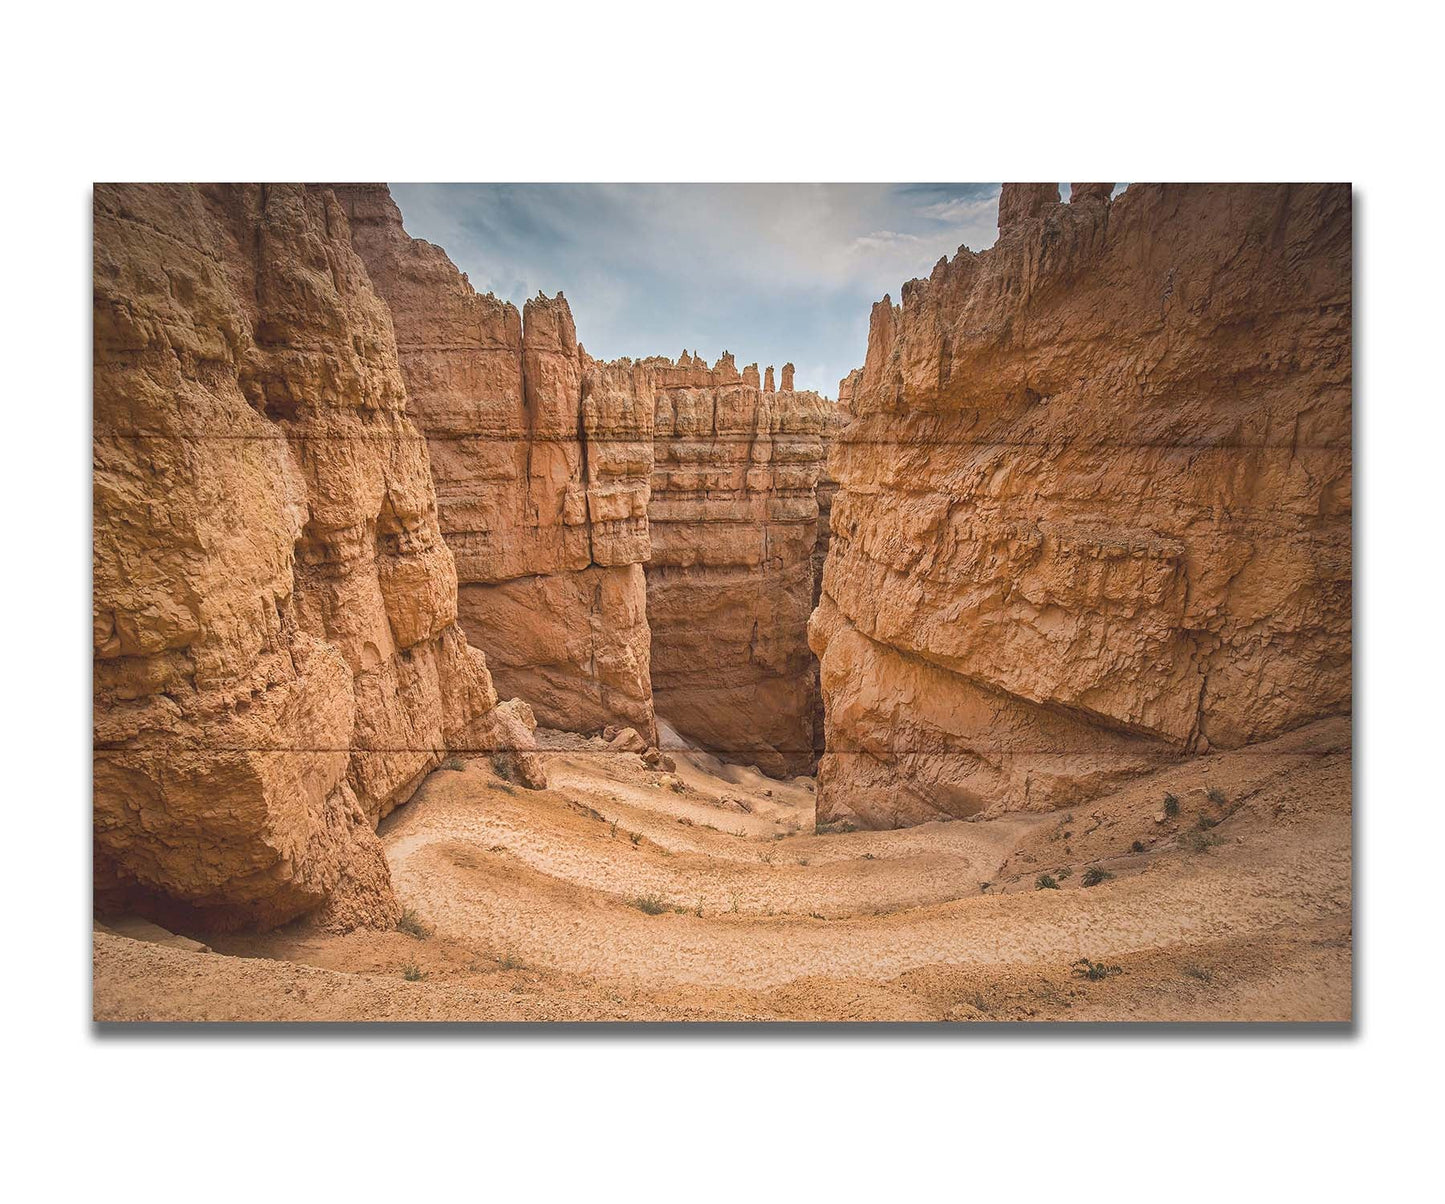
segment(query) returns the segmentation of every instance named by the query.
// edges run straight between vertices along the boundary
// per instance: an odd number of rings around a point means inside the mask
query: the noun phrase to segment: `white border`
[[[3,207],[6,441],[7,851],[4,885],[11,938],[5,988],[13,1174],[55,1190],[103,1187],[108,1198],[431,1198],[443,1184],[476,1197],[514,1191],[556,1199],[907,1198],[911,1195],[1219,1199],[1396,1197],[1426,1158],[1439,978],[1436,730],[1440,711],[1440,262],[1437,62],[1423,7],[1246,3],[987,6],[736,3],[724,8],[612,4],[323,6],[293,2],[216,6],[153,3],[11,14]],[[1358,665],[1357,1031],[1347,1036],[1091,1032],[888,1036],[486,1036],[404,1039],[368,1035],[97,1041],[90,1029],[85,857],[88,846],[89,182],[107,178],[852,179],[1099,178],[1349,179],[1357,183]]]

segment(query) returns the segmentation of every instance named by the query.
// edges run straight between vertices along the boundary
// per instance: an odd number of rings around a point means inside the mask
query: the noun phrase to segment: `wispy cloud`
[[[392,185],[410,234],[441,244],[477,288],[519,302],[539,291],[566,292],[588,351],[605,358],[677,353],[686,347],[713,359],[727,348],[744,364],[796,362],[799,385],[834,394],[838,379],[863,361],[870,304],[888,292],[896,298],[904,280],[929,272],[938,258],[965,244],[976,250],[991,244],[995,235],[997,184],[738,185],[408,185]]]

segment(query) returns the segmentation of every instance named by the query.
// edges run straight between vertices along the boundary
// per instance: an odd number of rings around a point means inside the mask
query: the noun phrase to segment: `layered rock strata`
[[[820,660],[828,742],[820,777],[819,819],[888,827],[941,817],[1074,805],[1164,760],[1261,741],[1320,717],[1351,709],[1351,202],[1349,186],[1168,186],[1076,184],[1066,205],[1053,185],[1005,185],[997,245],[984,253],[961,252],[873,309],[865,368],[845,382],[854,419],[837,443],[831,546],[810,637]]]
[[[491,749],[532,743],[518,714],[499,711],[485,660],[457,628],[454,556],[441,538],[426,444],[410,421],[389,315],[350,243],[346,214],[332,191],[301,186],[177,186],[97,186],[94,205],[94,842],[97,904],[134,907],[164,921],[200,927],[270,926],[311,911],[336,926],[391,923],[398,912],[374,827],[452,747]]]
[[[712,367],[685,352],[678,361],[644,360],[652,376],[654,452],[649,513],[652,553],[647,569],[647,612],[652,634],[652,681],[656,708],[681,732],[728,759],[753,764],[774,775],[810,772],[814,759],[814,716],[817,694],[816,664],[807,643],[807,621],[814,602],[814,557],[818,539],[819,488],[835,406],[815,393],[794,390],[792,364],[781,369],[781,389],[774,389],[772,368],[762,380],[755,364],[740,371],[727,353]]]
[[[628,725],[655,740],[649,669],[650,642],[643,568],[649,549],[647,505],[652,456],[652,400],[648,370],[628,362],[598,364],[581,348],[566,300],[540,296],[522,308],[477,293],[439,247],[406,235],[399,210],[384,185],[335,186],[349,217],[353,240],[375,286],[390,307],[411,414],[430,443],[441,530],[457,561],[460,623],[471,641],[486,652],[498,689],[524,697],[547,726],[587,732],[609,724]]]

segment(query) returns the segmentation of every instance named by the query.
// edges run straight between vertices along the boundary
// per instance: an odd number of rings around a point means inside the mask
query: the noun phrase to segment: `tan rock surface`
[[[760,386],[756,364],[740,374],[727,353],[711,368],[687,352],[676,362],[649,359],[656,399],[650,524],[652,555],[647,567],[648,619],[652,634],[652,680],[656,709],[682,733],[730,760],[755,764],[772,774],[809,772],[813,763],[816,666],[807,644],[806,625],[813,603],[813,559],[818,537],[818,487],[835,407],[816,393],[792,391],[792,365],[783,367],[783,392]]]
[[[487,742],[475,726],[497,702],[484,660],[457,629],[454,558],[440,537],[426,444],[410,422],[388,314],[350,245],[346,215],[329,189],[257,186],[100,186],[95,192],[94,349],[95,867],[98,899],[202,928],[275,924],[317,909],[333,925],[388,924],[398,912],[374,823],[411,793],[449,748]]]
[[[829,749],[820,771],[819,818],[888,827],[937,817],[1076,804],[1173,758],[1261,741],[1322,716],[1349,713],[1351,692],[1351,200],[1348,186],[1131,186],[1115,200],[1105,185],[1075,185],[1072,204],[1059,204],[1056,185],[1007,185],[1000,200],[1000,240],[981,255],[966,250],[903,288],[903,306],[874,306],[866,365],[841,388],[855,417],[837,444],[831,547],[811,640],[820,657]]]
[[[346,185],[336,187],[350,218],[353,240],[394,319],[399,359],[412,414],[430,444],[441,529],[457,560],[460,621],[471,642],[485,651],[499,690],[526,698],[547,725],[582,731],[622,722],[655,739],[649,672],[649,642],[642,563],[648,555],[647,491],[650,470],[652,402],[648,373],[628,362],[597,364],[581,348],[566,299],[539,297],[518,309],[490,295],[479,295],[438,246],[407,236],[398,209],[384,185]]]

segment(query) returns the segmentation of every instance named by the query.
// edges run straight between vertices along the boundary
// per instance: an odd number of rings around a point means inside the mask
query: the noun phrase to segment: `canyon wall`
[[[813,769],[817,671],[807,640],[807,622],[814,603],[814,555],[819,536],[819,484],[835,407],[816,393],[794,390],[792,364],[782,369],[780,390],[769,367],[763,380],[754,364],[739,372],[727,353],[712,367],[685,352],[678,361],[647,360],[656,396],[650,518],[652,553],[646,570],[648,619],[652,633],[652,680],[656,707],[678,730],[729,760],[755,764],[773,775],[808,773]]]
[[[650,648],[643,563],[649,554],[648,481],[652,465],[652,398],[648,371],[627,361],[600,365],[581,349],[566,299],[538,296],[522,309],[475,290],[439,247],[408,236],[386,185],[335,185],[348,216],[354,243],[391,313],[412,416],[430,444],[441,531],[455,555],[459,585],[459,618],[470,641],[485,651],[498,689],[526,698],[546,726],[581,731],[626,724],[655,741],[649,662]]]
[[[838,489],[820,604],[810,624],[826,709],[827,750],[820,767],[819,820],[886,827],[945,817],[1073,805],[1169,759],[1256,742],[1351,706],[1351,195],[1346,185],[1132,185],[1115,199],[1110,184],[1079,184],[1062,204],[1055,185],[1006,185],[1000,199],[998,243],[983,254],[965,250],[873,308],[865,368],[844,382],[854,418],[834,450]]]
[[[388,313],[351,246],[346,215],[331,190],[294,186],[97,186],[94,201],[94,855],[97,906],[134,908],[163,921],[195,927],[271,926],[311,911],[333,927],[390,924],[398,912],[374,827],[453,748],[524,748],[531,742],[525,707],[498,706],[486,662],[457,627],[453,555],[441,538],[426,444],[410,421]],[[512,758],[521,776],[536,775],[537,765],[522,752]]]
[[[654,707],[686,735],[722,754],[779,773],[808,772],[815,759],[816,665],[805,635],[819,569],[819,480],[835,408],[815,393],[794,391],[792,365],[782,368],[780,388],[725,356],[711,368],[693,355],[599,362],[585,353],[563,296],[530,300],[522,310],[475,290],[440,248],[406,235],[399,210],[384,185],[337,185],[356,247],[391,311],[412,416],[429,441],[442,534],[457,557],[460,621],[470,641],[485,651],[498,689],[525,697],[545,725],[579,732],[627,724],[655,741]]]

